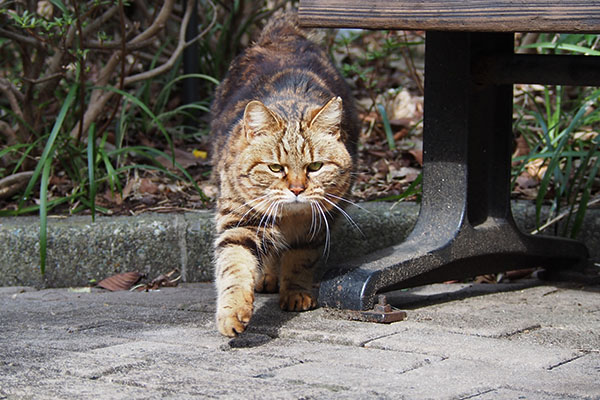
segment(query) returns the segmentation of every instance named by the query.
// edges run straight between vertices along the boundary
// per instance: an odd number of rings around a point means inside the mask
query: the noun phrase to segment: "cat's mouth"
[[[296,196],[295,199],[291,199],[283,203],[283,211],[286,213],[292,213],[305,212],[306,210],[310,210],[310,202],[307,201],[301,198]]]

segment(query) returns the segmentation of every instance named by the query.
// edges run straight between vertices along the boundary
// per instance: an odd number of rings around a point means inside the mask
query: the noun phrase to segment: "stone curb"
[[[119,272],[138,271],[152,278],[176,268],[180,271],[183,282],[211,281],[213,273],[212,266],[213,214],[210,210],[177,214],[144,214],[137,216],[107,217],[99,216],[93,223],[90,216],[75,216],[64,218],[50,218],[48,224],[48,245],[46,273],[43,277],[39,271],[39,220],[37,216],[4,218],[0,223],[0,286],[66,287],[87,285],[91,279],[100,280]],[[331,250],[327,261],[331,264],[357,257],[400,242],[405,239],[413,227],[417,217],[419,206],[413,203],[362,203],[359,207],[353,206],[348,208],[348,212],[359,227],[360,231],[341,218],[333,229]],[[588,213],[578,239],[587,245],[594,260],[600,259],[600,209],[591,209]],[[531,231],[534,225],[535,209],[531,204],[524,202],[514,202],[513,211],[517,225],[524,231]]]

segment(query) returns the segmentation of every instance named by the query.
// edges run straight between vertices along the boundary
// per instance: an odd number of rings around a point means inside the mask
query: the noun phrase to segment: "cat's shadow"
[[[258,347],[266,344],[279,337],[279,333],[280,329],[299,314],[298,312],[292,312],[282,311],[279,306],[279,294],[257,294],[255,305],[255,312],[246,331],[229,341],[229,346],[233,348],[245,348]]]

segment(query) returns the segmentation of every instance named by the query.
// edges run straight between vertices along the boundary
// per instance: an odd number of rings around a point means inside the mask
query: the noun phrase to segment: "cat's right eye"
[[[269,166],[268,166],[271,171],[277,173],[282,172],[284,168],[283,167],[282,165],[278,164],[269,164]]]

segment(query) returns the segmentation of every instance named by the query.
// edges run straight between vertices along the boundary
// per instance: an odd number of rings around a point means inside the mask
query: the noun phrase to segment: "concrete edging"
[[[43,278],[39,272],[39,221],[38,216],[5,218],[0,221],[0,286],[68,287],[86,285],[91,279],[100,280],[116,273],[135,270],[146,274],[152,278],[176,268],[181,272],[183,282],[207,281],[212,279],[213,212],[209,210],[179,214],[143,214],[138,216],[98,217],[93,224],[90,216],[75,216],[64,218],[50,218],[48,224],[48,249],[46,273]],[[327,262],[335,263],[368,253],[401,242],[411,231],[417,217],[419,206],[414,203],[362,203],[359,207],[349,207],[348,211],[365,236],[341,218],[333,230],[331,251]],[[600,209],[593,209],[588,211],[579,239],[588,246],[593,259],[600,259]],[[512,207],[516,222],[523,231],[530,231],[534,227],[535,209],[529,202],[515,202]]]

